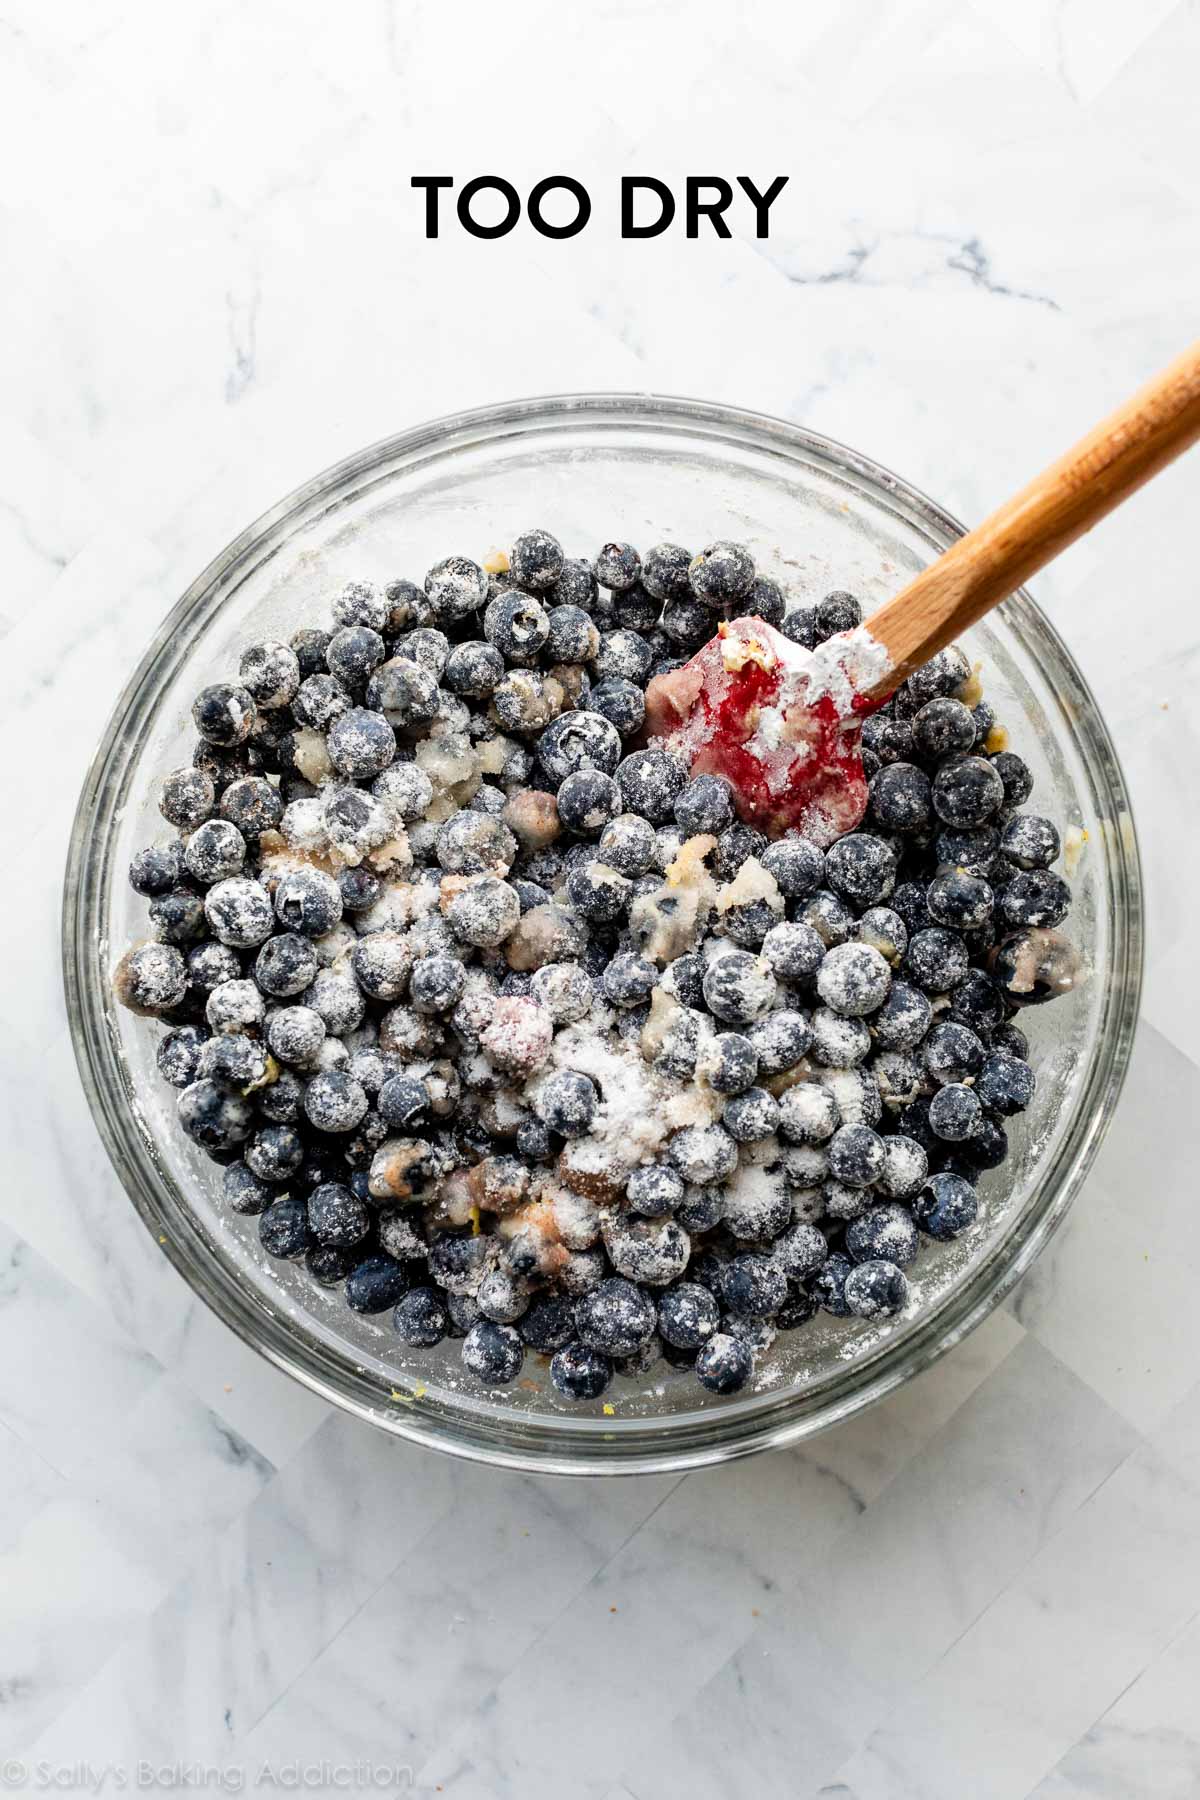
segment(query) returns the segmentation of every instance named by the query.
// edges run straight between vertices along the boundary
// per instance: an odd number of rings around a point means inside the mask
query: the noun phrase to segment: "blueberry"
[[[757,1320],[771,1318],[786,1298],[787,1284],[785,1275],[769,1257],[753,1252],[744,1252],[735,1256],[726,1271],[723,1286],[723,1299],[728,1310],[737,1318]]]
[[[750,1028],[749,1040],[756,1056],[757,1072],[765,1076],[776,1076],[794,1069],[801,1061],[811,1042],[812,1034],[808,1015],[784,1008],[770,1012]]]
[[[430,1100],[430,1092],[419,1075],[389,1075],[380,1088],[380,1119],[400,1130],[413,1130],[424,1121]]]
[[[1056,926],[1066,917],[1071,905],[1071,890],[1065,881],[1053,871],[1043,868],[1033,868],[1017,873],[1002,890],[999,901],[999,910],[1005,923],[1011,928],[1037,927],[1044,928]]]
[[[618,1276],[607,1279],[581,1298],[576,1307],[576,1320],[579,1336],[584,1344],[613,1357],[630,1355],[649,1339],[656,1326],[655,1307],[645,1294],[631,1281]]]
[[[872,1318],[895,1315],[903,1309],[908,1297],[908,1283],[901,1269],[891,1260],[881,1258],[858,1263],[846,1277],[843,1293],[845,1305],[852,1315],[863,1318]]]
[[[648,748],[625,757],[616,767],[615,774],[626,809],[639,814],[655,825],[665,824],[672,818],[675,801],[684,787],[687,777],[685,768],[675,756],[664,750]]]
[[[679,1349],[697,1350],[715,1334],[719,1321],[719,1308],[711,1293],[698,1283],[685,1281],[668,1288],[660,1295],[658,1303],[658,1330],[664,1341]]]
[[[364,689],[374,673],[384,661],[386,654],[384,639],[379,632],[364,626],[343,627],[333,634],[327,647],[326,660],[329,672],[348,694],[358,694]]]
[[[859,1018],[876,1011],[884,1002],[891,986],[892,978],[890,966],[878,950],[863,942],[853,940],[833,946],[826,952],[816,976],[817,991],[826,1005],[841,1016]]]
[[[993,1051],[983,1063],[975,1085],[975,1090],[983,1106],[990,1112],[1007,1117],[1024,1110],[1031,1103],[1035,1089],[1035,1074],[1027,1062],[1003,1051]]]
[[[721,882],[732,881],[747,861],[753,857],[762,861],[767,850],[767,839],[763,833],[738,818],[718,836],[716,875]]]
[[[275,1123],[295,1123],[302,1114],[303,1082],[293,1071],[280,1067],[275,1077],[269,1084],[258,1090],[255,1097],[259,1110],[264,1117]]]
[[[256,844],[263,833],[276,829],[282,816],[283,804],[278,791],[262,776],[248,776],[231,782],[221,795],[220,810],[222,818],[238,829],[245,840]]]
[[[409,1000],[415,1011],[427,1015],[447,1012],[457,1005],[465,990],[467,977],[463,964],[455,957],[445,953],[438,953],[418,959],[413,966],[409,982]]]
[[[286,932],[302,934],[308,938],[322,937],[336,926],[342,917],[343,905],[337,882],[323,871],[315,868],[297,868],[286,873],[275,888],[274,909],[276,916]]]
[[[224,819],[214,818],[206,821],[192,834],[185,851],[185,864],[188,872],[196,882],[206,886],[241,873],[246,854],[246,842],[239,830]]]
[[[807,1284],[809,1292],[820,1307],[835,1317],[847,1317],[850,1310],[845,1297],[845,1286],[853,1266],[845,1255],[834,1251]]]
[[[433,618],[440,624],[448,624],[466,618],[483,604],[487,596],[488,584],[484,571],[469,558],[451,555],[434,565],[425,576],[424,589]]]
[[[293,634],[289,646],[296,657],[302,683],[308,677],[326,670],[325,656],[331,634],[320,629],[304,628]]]
[[[980,1123],[982,1109],[979,1097],[973,1088],[960,1083],[947,1083],[930,1098],[928,1115],[931,1128],[939,1138],[950,1142],[959,1143],[971,1137]]]
[[[490,602],[484,614],[484,633],[487,640],[510,662],[527,662],[533,659],[546,643],[550,634],[549,618],[545,609],[535,597],[519,590],[509,590]]]
[[[395,756],[396,746],[395,734],[387,718],[380,712],[361,707],[353,707],[334,721],[328,732],[327,747],[331,763],[338,773],[356,780],[377,775],[391,763]]]
[[[927,928],[932,924],[926,903],[927,885],[925,881],[904,881],[898,884],[891,898],[891,905],[903,921],[910,937],[916,932]]]
[[[617,675],[600,680],[592,688],[587,700],[587,709],[603,717],[616,728],[622,737],[630,736],[640,730],[645,718],[645,699],[641,688],[630,679]]]
[[[739,600],[749,592],[755,577],[755,566],[752,556],[745,546],[727,541],[718,541],[708,546],[695,557],[689,566],[689,583],[694,594],[709,606],[719,607],[727,602]]]
[[[674,1170],[658,1164],[648,1164],[635,1169],[630,1176],[626,1188],[626,1196],[630,1210],[642,1217],[653,1218],[663,1217],[675,1211],[684,1198],[685,1188],[683,1180]]]
[[[185,767],[174,770],[165,776],[160,788],[159,810],[168,822],[183,831],[194,830],[210,816],[216,804],[216,791],[212,777],[197,767]]]
[[[932,804],[937,816],[946,824],[957,829],[973,829],[983,824],[999,810],[1004,802],[1004,789],[1000,776],[988,760],[975,756],[964,756],[941,765],[934,776],[931,787]]]
[[[932,790],[929,778],[924,771],[910,763],[894,762],[884,766],[870,779],[869,787],[871,816],[884,829],[903,833],[919,831],[931,822],[933,814]]]
[[[888,843],[867,833],[850,833],[837,840],[825,854],[825,879],[831,889],[860,910],[877,904],[889,896],[895,886],[896,854]]]
[[[801,1145],[816,1145],[829,1140],[840,1123],[840,1114],[835,1097],[827,1088],[815,1082],[800,1082],[786,1091],[779,1102],[779,1128],[782,1136],[789,1142]]]
[[[678,544],[664,542],[655,545],[647,552],[642,565],[641,580],[647,591],[658,601],[668,601],[688,596],[690,591],[689,580],[690,552]]]
[[[913,703],[914,711],[935,698],[955,694],[969,679],[971,671],[967,657],[957,645],[951,645],[938,652],[925,664],[908,677],[903,690]]]
[[[910,1212],[903,1206],[894,1203],[875,1208],[847,1225],[845,1240],[847,1253],[856,1264],[876,1260],[883,1260],[904,1268],[915,1259],[918,1249],[918,1233]]]
[[[957,1236],[973,1222],[978,1213],[978,1200],[973,1186],[961,1176],[951,1173],[941,1173],[930,1176],[914,1202],[913,1212],[920,1229],[936,1239],[948,1240]]]
[[[967,1082],[977,1076],[984,1064],[985,1050],[983,1043],[974,1031],[959,1021],[946,1018],[931,1028],[922,1044],[922,1056],[925,1068],[936,1083],[942,1085]]]
[[[711,611],[701,602],[691,597],[669,599],[663,610],[661,628],[667,639],[682,650],[695,650],[707,641],[712,634],[713,623]]]
[[[899,967],[908,943],[908,930],[901,916],[889,906],[875,906],[867,909],[859,918],[857,935],[858,941],[876,950],[892,968]]]
[[[206,918],[203,902],[195,892],[184,887],[169,894],[156,897],[150,903],[148,910],[154,937],[161,942],[174,945],[191,944],[204,933]]]
[[[1004,788],[1004,804],[1007,809],[1019,807],[1029,798],[1034,786],[1034,778],[1027,764],[1021,756],[1009,751],[1000,751],[990,759],[1000,777]]]
[[[753,1354],[748,1342],[725,1332],[717,1332],[708,1338],[698,1353],[695,1364],[696,1377],[704,1388],[721,1396],[735,1393],[745,1386],[753,1371]]]
[[[985,1113],[970,1138],[959,1145],[956,1152],[958,1160],[969,1168],[972,1173],[998,1167],[1007,1159],[1009,1147],[1006,1133],[997,1121]]]
[[[844,591],[834,591],[825,597],[816,607],[816,620],[820,639],[824,639],[841,632],[852,630],[862,622],[863,614],[861,605],[854,596]]]
[[[190,1085],[197,1077],[197,1070],[201,1051],[206,1041],[206,1033],[196,1025],[184,1025],[166,1033],[157,1046],[156,1060],[159,1073],[171,1086],[182,1089]]]
[[[401,1341],[413,1347],[426,1348],[434,1346],[444,1339],[449,1329],[449,1321],[444,1299],[435,1288],[425,1286],[411,1289],[396,1303],[393,1315],[394,1328]]]
[[[389,728],[404,729],[427,723],[436,716],[440,702],[437,679],[432,672],[411,658],[396,656],[381,665],[371,676],[366,687],[366,699],[372,720],[381,721]],[[375,723],[370,728],[376,743],[375,754],[381,759],[387,746],[380,724]],[[343,772],[359,776],[382,772],[393,759],[379,760],[378,769],[347,767]],[[347,714],[342,714],[332,725],[329,737],[342,731]],[[369,746],[363,754],[363,760],[371,754]],[[330,751],[337,768],[342,766]],[[347,753],[339,748],[339,754],[345,758]]]
[[[249,1137],[253,1121],[252,1109],[246,1100],[212,1079],[197,1079],[179,1093],[178,1110],[181,1126],[189,1137],[206,1150],[226,1150]]]
[[[1034,814],[1017,814],[1005,826],[1000,836],[999,848],[1006,859],[1020,870],[1046,869],[1060,854],[1061,842],[1057,829],[1050,820]]]
[[[555,583],[544,592],[546,603],[556,608],[569,605],[591,611],[596,605],[598,594],[596,578],[590,563],[584,559],[567,558]]]
[[[708,1008],[716,1017],[733,1026],[751,1025],[769,1009],[776,995],[775,979],[765,961],[742,951],[732,951],[710,963],[703,977],[703,995]]]
[[[333,1133],[344,1133],[355,1129],[368,1109],[368,1099],[360,1085],[341,1070],[333,1069],[318,1074],[307,1084],[304,1095],[304,1110],[309,1120],[318,1130]]]
[[[342,627],[365,626],[380,632],[388,624],[392,608],[385,590],[373,581],[355,580],[347,583],[333,599],[331,609],[335,621]]]
[[[560,820],[567,829],[585,835],[598,832],[621,813],[623,802],[622,792],[612,777],[596,769],[580,769],[565,778],[558,789],[557,803]]]
[[[702,774],[687,781],[674,800],[673,813],[676,824],[687,837],[702,833],[718,835],[733,822],[734,812],[731,784],[723,777],[710,774]]]
[[[764,1142],[774,1134],[780,1123],[780,1103],[766,1090],[754,1085],[727,1100],[722,1113],[722,1123],[731,1137],[738,1143]]]
[[[294,1259],[304,1254],[310,1243],[306,1206],[303,1200],[285,1197],[274,1202],[261,1213],[259,1219],[259,1234],[262,1245],[270,1256],[282,1259]]]
[[[724,1032],[715,1036],[705,1051],[703,1061],[703,1073],[710,1087],[719,1094],[728,1095],[740,1094],[752,1086],[758,1073],[759,1057],[749,1037],[735,1032]]]
[[[366,867],[362,865],[342,869],[336,878],[342,899],[344,913],[355,914],[365,911],[375,904],[384,889],[379,877]]]
[[[545,647],[546,659],[555,664],[579,664],[590,660],[595,656],[600,640],[598,631],[588,612],[576,605],[557,605],[548,612],[548,634]]]
[[[601,587],[615,591],[631,588],[639,578],[641,571],[641,559],[636,549],[628,543],[611,542],[604,545],[597,555],[594,564],[595,578]]]
[[[156,897],[166,894],[179,885],[184,875],[184,845],[177,840],[164,848],[150,847],[137,853],[130,863],[128,879],[134,891],[146,897]]]
[[[778,582],[764,575],[756,575],[749,590],[738,604],[736,611],[738,615],[758,618],[776,629],[783,623],[786,610],[786,601],[784,593]]]
[[[505,668],[503,656],[494,644],[473,640],[458,644],[450,650],[442,678],[444,685],[449,692],[465,698],[486,699],[503,677]]]
[[[826,1007],[819,1007],[810,1017],[811,1040],[808,1054],[811,1061],[824,1067],[838,1069],[853,1067],[864,1060],[871,1048],[871,1032],[864,1019],[841,1015]]]
[[[257,717],[257,711],[253,697],[247,689],[239,684],[219,683],[207,687],[200,692],[192,706],[192,718],[201,739],[220,748],[227,748],[242,743],[249,735]]]
[[[848,1186],[859,1187],[871,1186],[881,1177],[885,1164],[884,1142],[871,1127],[863,1124],[848,1124],[840,1127],[830,1140],[828,1150],[830,1169],[835,1179]]]
[[[448,874],[471,875],[486,873],[503,875],[515,863],[518,848],[515,836],[502,821],[487,814],[464,810],[454,815],[441,825],[436,840],[436,855],[439,866]]]
[[[551,1360],[550,1370],[552,1383],[566,1398],[578,1401],[598,1398],[606,1389],[612,1377],[612,1362],[607,1355],[583,1343],[569,1343],[557,1351]]]
[[[518,587],[541,590],[553,587],[563,573],[564,565],[564,554],[562,545],[551,533],[542,528],[530,528],[515,539],[509,552],[508,572]]]
[[[376,1253],[366,1257],[353,1268],[346,1281],[345,1298],[351,1309],[362,1314],[376,1314],[393,1308],[411,1286],[409,1275],[404,1265],[388,1255]]]
[[[277,1194],[267,1183],[263,1181],[241,1160],[229,1164],[224,1170],[222,1182],[224,1200],[231,1210],[243,1216],[252,1216],[260,1214],[277,1199]]]
[[[371,1218],[369,1207],[354,1195],[348,1187],[340,1183],[326,1182],[314,1188],[308,1198],[308,1224],[312,1236],[319,1243],[341,1247],[349,1247],[361,1242],[369,1233]]]
[[[994,903],[993,889],[984,878],[959,870],[952,870],[937,876],[927,889],[926,902],[930,917],[937,924],[964,931],[982,927],[991,916]]]
[[[658,980],[658,971],[654,964],[634,952],[619,952],[608,964],[601,981],[601,986],[605,996],[613,1005],[623,1008],[636,1006],[647,1000]]]
[[[352,1249],[311,1243],[304,1256],[305,1268],[311,1279],[323,1288],[336,1288],[346,1279],[355,1265],[358,1253]]]
[[[458,941],[478,948],[494,948],[513,933],[521,918],[520,900],[511,885],[495,877],[481,875],[474,878],[471,885],[455,896],[446,913],[447,923]]]
[[[592,1125],[599,1099],[595,1085],[587,1075],[573,1070],[565,1070],[551,1076],[540,1085],[534,1103],[536,1112],[548,1129],[564,1137],[572,1138],[585,1135]]]
[[[960,701],[946,697],[939,697],[922,706],[911,721],[912,736],[918,751],[928,759],[937,761],[969,751],[975,746],[977,732],[976,722],[970,709]]]
[[[305,678],[292,705],[293,716],[299,724],[322,732],[348,710],[351,704],[351,695],[339,680],[323,668]]]
[[[991,1046],[994,1051],[1002,1051],[1021,1060],[1028,1061],[1029,1043],[1025,1033],[1012,1023],[1003,1023],[992,1033]]]
[[[776,976],[785,981],[794,982],[806,981],[816,974],[826,953],[826,946],[819,933],[810,926],[798,921],[782,921],[769,929],[762,942],[762,954]]]
[[[652,649],[643,636],[635,630],[623,629],[603,634],[593,660],[593,668],[601,681],[621,679],[638,686],[645,685],[653,659]]]
[[[798,921],[810,925],[818,934],[828,948],[844,944],[854,935],[856,923],[854,912],[840,897],[828,889],[818,889],[815,893],[797,904],[796,917]]]
[[[569,711],[559,716],[542,733],[537,742],[537,760],[553,781],[558,782],[580,769],[591,768],[610,775],[617,769],[622,753],[620,733],[608,719],[594,711]]]
[[[931,994],[944,994],[964,978],[968,967],[968,954],[960,935],[944,927],[932,926],[914,934],[910,940],[902,966],[902,972],[909,982]]]
[[[541,1354],[550,1354],[561,1349],[575,1338],[574,1308],[567,1297],[555,1294],[536,1297],[517,1322],[518,1333],[527,1347]]]
[[[784,635],[794,642],[809,650],[814,650],[821,639],[815,606],[799,606],[787,613],[779,628]]]
[[[863,749],[872,751],[880,765],[912,762],[917,750],[912,721],[895,717],[890,711],[884,710],[871,715],[863,723],[861,740]]]

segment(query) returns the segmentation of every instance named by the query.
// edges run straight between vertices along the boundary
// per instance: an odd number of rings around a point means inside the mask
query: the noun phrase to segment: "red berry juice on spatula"
[[[865,814],[868,796],[859,743],[862,720],[881,703],[872,695],[890,669],[887,651],[864,626],[835,636],[809,652],[757,617],[743,617],[726,624],[684,667],[653,679],[647,690],[647,731],[688,762],[692,774],[713,773],[730,780],[740,817],[773,837],[795,829],[824,847],[856,827]]]

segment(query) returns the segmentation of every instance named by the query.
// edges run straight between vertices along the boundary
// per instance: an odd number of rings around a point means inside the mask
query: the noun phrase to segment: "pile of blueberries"
[[[963,653],[952,646],[913,674],[862,730],[870,805],[862,825],[824,850],[796,834],[772,842],[738,819],[729,785],[639,741],[649,680],[684,663],[725,618],[753,614],[809,648],[862,619],[850,594],[791,609],[743,547],[606,544],[594,560],[569,560],[548,531],[524,533],[493,571],[451,555],[416,583],[351,582],[333,601],[334,626],[248,647],[235,677],[196,697],[194,760],[163,779],[160,808],[178,835],[135,856],[129,881],[149,902],[151,939],[126,952],[113,978],[121,1002],[164,1023],[157,1066],[176,1090],[181,1128],[220,1166],[229,1209],[256,1216],[267,1254],[296,1260],[360,1314],[391,1313],[401,1341],[422,1348],[458,1336],[466,1369],[489,1387],[513,1382],[528,1351],[549,1356],[553,1385],[570,1399],[596,1399],[615,1373],[643,1374],[662,1356],[720,1395],[743,1388],[779,1331],[800,1328],[817,1313],[880,1319],[903,1310],[921,1237],[947,1241],[977,1218],[977,1179],[1007,1156],[1006,1121],[1030,1104],[1035,1079],[1015,1013],[1070,986],[1073,951],[1056,933],[1071,904],[1054,823],[1024,808],[1033,784],[1028,764],[1007,749]],[[613,1044],[641,1046],[663,1079],[704,1088],[714,1122],[677,1129],[645,1164],[548,1261],[545,1240],[497,1225],[589,1130],[605,1097],[588,1075],[568,1069],[534,1084],[556,1029],[586,1021]],[[647,954],[644,899],[662,897],[664,874],[698,833],[717,840],[705,860],[718,896],[689,948],[662,967]],[[465,1220],[438,1203],[445,1178],[466,1169],[497,1199]],[[643,1034],[658,988],[671,998],[671,1027],[648,1047]],[[398,885],[431,901],[401,917],[388,909]],[[720,894],[741,875],[746,900],[720,906]]]

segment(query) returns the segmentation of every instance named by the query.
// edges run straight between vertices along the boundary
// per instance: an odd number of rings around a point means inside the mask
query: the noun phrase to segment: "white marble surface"
[[[418,1789],[461,1797],[823,1796],[845,1800],[1194,1795],[1200,1788],[1200,1246],[1193,1150],[1200,1089],[1195,911],[1200,865],[1192,772],[1199,756],[1195,455],[1037,584],[1100,694],[1134,789],[1151,897],[1146,1014],[1121,1115],[1071,1220],[1011,1303],[921,1381],[810,1448],[714,1473],[595,1487],[494,1475],[382,1441],[260,1364],[192,1298],[136,1221],[105,1160],[74,1079],[57,973],[58,886],[73,797],[115,688],[177,592],[242,525],[304,477],[371,439],[461,405],[571,387],[662,388],[780,412],[870,451],[972,518],[1193,334],[1200,235],[1197,0],[828,0],[825,5],[513,1],[508,6],[212,0],[0,0],[0,175],[5,259],[0,340],[0,719],[7,823],[21,873],[0,885],[5,951],[0,1210],[0,1783],[31,1792],[62,1768],[82,1787],[111,1762],[144,1791],[179,1791],[181,1763],[210,1763],[230,1789],[288,1761],[406,1767]],[[423,240],[410,173],[581,174],[597,200],[593,225],[575,242]],[[619,173],[790,173],[769,240],[617,242],[612,199]]]

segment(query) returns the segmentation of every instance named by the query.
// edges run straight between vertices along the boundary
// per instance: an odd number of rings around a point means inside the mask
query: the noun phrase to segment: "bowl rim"
[[[120,694],[84,780],[71,832],[64,882],[61,938],[65,997],[76,1063],[92,1115],[113,1167],[147,1228],[194,1292],[255,1352],[326,1400],[403,1439],[495,1466],[542,1474],[611,1475],[682,1471],[793,1444],[855,1414],[937,1360],[985,1319],[1012,1289],[1057,1229],[1081,1187],[1107,1129],[1125,1078],[1136,1030],[1143,971],[1143,877],[1128,789],[1114,745],[1090,688],[1053,626],[1023,587],[997,610],[1021,641],[1067,678],[1073,711],[1087,721],[1086,740],[1073,728],[1090,779],[1100,778],[1119,826],[1106,845],[1109,866],[1110,1012],[1067,1131],[1021,1215],[1025,1229],[1004,1231],[963,1282],[948,1290],[906,1336],[855,1359],[814,1396],[778,1392],[747,1416],[732,1410],[605,1422],[506,1412],[466,1416],[450,1406],[432,1411],[399,1386],[368,1404],[352,1372],[315,1341],[291,1335],[283,1310],[251,1305],[192,1214],[181,1219],[162,1191],[170,1182],[136,1116],[96,950],[106,951],[107,853],[95,858],[92,825],[113,795],[120,745],[144,739],[150,714],[149,679],[168,681],[212,616],[241,564],[289,536],[287,529],[371,470],[527,433],[605,423],[704,432],[865,481],[906,520],[950,541],[966,528],[927,495],[859,451],[784,419],[719,403],[634,390],[549,394],[496,403],[432,419],[358,450],[309,479],[259,516],[207,564],[167,614]]]

